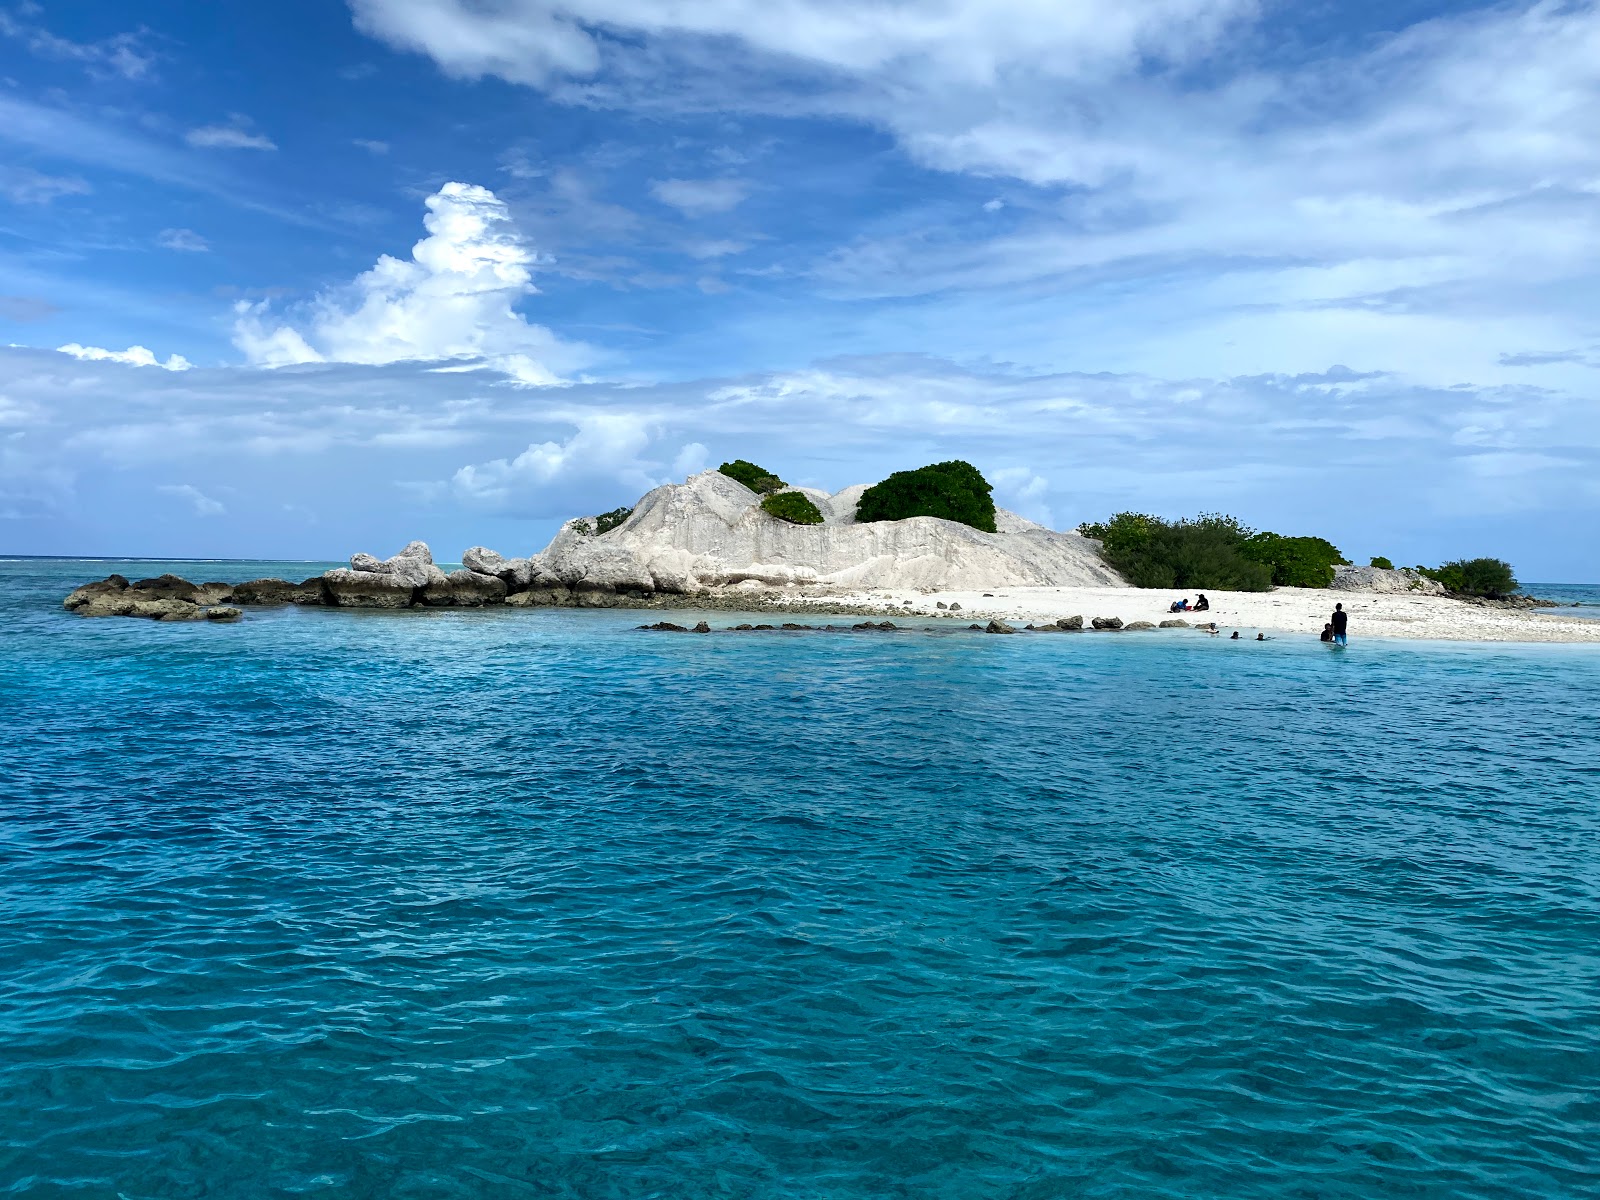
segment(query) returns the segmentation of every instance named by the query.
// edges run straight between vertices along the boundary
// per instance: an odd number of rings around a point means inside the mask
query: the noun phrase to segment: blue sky
[[[1351,556],[1425,562],[1488,552],[1511,558],[1525,578],[1599,579],[1600,183],[1600,7],[1592,3],[1268,3],[1257,0],[785,0],[644,4],[631,0],[396,0],[22,4],[0,2],[0,553],[341,556],[425,537],[444,559],[479,541],[516,554],[539,548],[562,518],[630,502],[648,487],[733,456],[758,459],[793,481],[835,488],[953,455],[983,467],[1003,503],[1063,528],[1126,506],[1176,515],[1223,508],[1260,527],[1330,536]]]

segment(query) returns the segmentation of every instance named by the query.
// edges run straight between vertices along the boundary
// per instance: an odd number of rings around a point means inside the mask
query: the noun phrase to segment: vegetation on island
[[[718,469],[720,473],[737,481],[758,494],[767,495],[778,492],[788,486],[781,478],[766,469],[746,460],[740,459],[722,463]]]
[[[823,515],[811,499],[799,491],[784,491],[766,495],[759,506],[769,514],[781,520],[798,525],[815,525],[823,523]]]
[[[1136,587],[1254,591],[1265,591],[1274,586],[1324,587],[1333,580],[1334,567],[1346,561],[1335,546],[1320,537],[1291,537],[1254,530],[1230,515],[1213,513],[1172,521],[1142,513],[1122,512],[1105,522],[1080,525],[1078,533],[1101,541],[1105,559]]]
[[[859,523],[900,520],[920,516],[936,517],[961,523],[985,532],[996,533],[995,508],[989,484],[975,467],[965,461],[954,460],[907,471],[895,472],[863,493],[857,506],[856,519]]]
[[[1489,556],[1466,560],[1453,560],[1433,569],[1418,567],[1419,572],[1439,582],[1452,594],[1493,599],[1503,599],[1516,593],[1520,586],[1510,563]]]
[[[1383,556],[1373,556],[1370,560],[1369,565],[1373,568],[1391,570],[1395,569],[1391,560]]]
[[[598,536],[609,532],[624,523],[635,510],[631,507],[620,507],[592,518],[575,518],[568,525],[574,532],[584,536]]]

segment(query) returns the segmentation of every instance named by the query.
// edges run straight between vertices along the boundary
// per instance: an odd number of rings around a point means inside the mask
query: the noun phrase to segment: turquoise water
[[[0,1195],[170,1199],[180,1197],[966,1198],[1575,1197],[1600,1195],[1600,761],[1600,655],[1595,648],[1230,642],[1192,636],[652,635],[620,612],[254,612],[232,627],[79,619],[57,608],[66,586],[111,565],[0,563],[0,831]],[[227,580],[310,566],[214,564],[179,572]]]
[[[1578,617],[1589,619],[1600,619],[1600,584],[1527,584],[1521,589],[1527,594],[1557,602],[1561,607],[1547,611],[1555,615]]]

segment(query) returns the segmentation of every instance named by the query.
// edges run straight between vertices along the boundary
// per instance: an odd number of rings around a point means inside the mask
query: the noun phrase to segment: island
[[[993,504],[987,480],[965,461],[939,463],[836,492],[792,486],[757,464],[736,460],[652,490],[630,507],[569,519],[539,553],[511,557],[479,545],[463,551],[458,569],[445,571],[424,542],[414,541],[387,558],[357,552],[348,565],[298,582],[280,579],[195,583],[170,575],[134,581],[115,575],[74,589],[63,604],[84,617],[131,616],[166,621],[234,621],[250,608],[290,605],[328,609],[635,608],[896,616],[955,622],[987,632],[1128,632],[1220,628],[1316,634],[1336,603],[1348,610],[1356,636],[1496,641],[1600,641],[1600,622],[1539,614],[1542,602],[1517,593],[1508,565],[1480,559],[1434,569],[1350,564],[1324,539],[1255,532],[1224,516],[1172,522],[1129,512],[1069,531],[1053,530]],[[1210,604],[1203,612],[1171,610],[1202,592]],[[882,620],[852,627],[882,629]]]

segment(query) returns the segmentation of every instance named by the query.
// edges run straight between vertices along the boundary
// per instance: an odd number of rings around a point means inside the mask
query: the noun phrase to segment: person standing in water
[[[1333,641],[1340,646],[1347,645],[1348,614],[1343,610],[1342,603],[1338,603],[1330,618],[1333,630]]]

